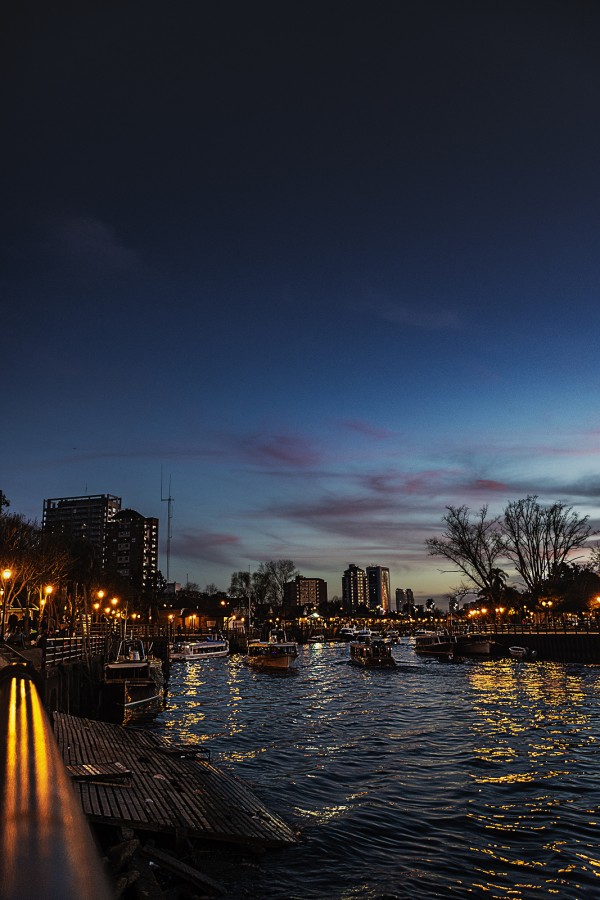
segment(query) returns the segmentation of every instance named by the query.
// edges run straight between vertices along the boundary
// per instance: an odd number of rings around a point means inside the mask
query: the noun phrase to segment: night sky
[[[426,553],[424,540],[438,533],[448,504],[500,511],[508,501],[536,493],[543,502],[565,501],[600,525],[599,422],[600,152],[600,10],[593,2],[428,2],[310,3],[106,2],[22,4],[4,27],[2,54],[2,421],[0,484],[15,512],[40,520],[44,498],[108,492],[122,497],[124,506],[161,519],[163,575],[167,505],[161,501],[161,474],[174,499],[170,579],[228,587],[231,573],[271,559],[292,558],[303,575],[327,578],[330,596],[341,593],[341,574],[348,563],[389,565],[393,587],[411,587],[417,598],[440,597],[461,581]]]

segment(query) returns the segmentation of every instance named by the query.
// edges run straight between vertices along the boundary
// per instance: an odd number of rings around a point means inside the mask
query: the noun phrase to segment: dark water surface
[[[393,649],[399,667],[389,671],[365,671],[348,664],[347,645],[312,645],[300,649],[299,670],[289,674],[260,673],[247,667],[239,656],[171,666],[167,707],[155,724],[158,731],[177,741],[204,740],[216,765],[241,777],[271,809],[302,832],[298,846],[252,858],[233,853],[216,874],[233,897],[302,900],[329,898],[430,898],[434,897],[545,898],[600,897],[600,718],[599,713],[600,667],[507,659],[450,663],[417,658],[408,639]]]

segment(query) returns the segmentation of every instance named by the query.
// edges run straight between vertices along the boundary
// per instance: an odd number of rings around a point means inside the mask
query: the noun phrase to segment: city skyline
[[[417,600],[442,598],[462,580],[426,552],[426,539],[440,534],[446,506],[489,507],[491,515],[530,493],[545,503],[564,501],[600,527],[598,309],[600,98],[599,10],[579,4],[444,3],[262,7],[233,2],[224,9],[186,3],[168,12],[155,0],[140,6],[127,0],[116,10],[96,1],[76,10],[11,11],[2,59],[5,120],[0,288],[3,299],[1,362],[3,393],[0,484],[14,511],[40,521],[44,498],[113,493],[144,515],[160,520],[160,569],[166,574],[167,493],[173,497],[170,579],[227,588],[230,575],[272,559],[291,558],[302,574],[335,584],[347,563],[388,566],[392,589],[411,587]]]

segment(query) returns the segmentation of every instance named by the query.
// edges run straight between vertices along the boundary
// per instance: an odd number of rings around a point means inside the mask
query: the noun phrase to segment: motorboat
[[[169,657],[170,661],[193,661],[211,658],[228,656],[229,650],[229,643],[226,639],[209,636],[199,641],[178,641],[171,645],[169,649]]]
[[[284,629],[275,629],[270,632],[267,640],[260,640],[248,641],[247,655],[243,658],[247,664],[253,667],[265,670],[289,670],[296,662],[298,655],[297,643],[293,641],[288,641]]]
[[[355,632],[354,640],[359,641],[364,641],[371,637],[372,633],[370,629],[365,627]]]
[[[394,629],[389,629],[391,630],[386,631],[384,635],[386,639],[390,640],[392,644],[398,644],[400,639],[400,635],[398,631]]]
[[[491,655],[498,650],[498,644],[492,639],[488,635],[476,633],[468,633],[455,635],[456,647],[457,655],[476,656],[487,656]]]
[[[103,713],[118,716],[122,718],[133,712],[144,714],[154,707],[158,708],[163,698],[164,679],[161,660],[149,653],[140,639],[121,640],[112,659],[105,663],[101,685],[101,709]]]
[[[352,626],[344,626],[339,629],[337,635],[338,639],[346,642],[350,641],[354,639],[356,635],[356,629]]]
[[[415,631],[415,652],[425,655],[433,656],[444,659],[453,659],[457,649],[456,640],[445,632],[433,631],[423,629]]]
[[[392,655],[392,646],[391,642],[380,635],[372,635],[372,634],[362,639],[357,638],[350,642],[350,662],[356,665],[364,667],[385,668],[395,667],[396,663]]]
[[[537,659],[537,651],[528,647],[518,646],[513,646],[509,647],[509,655],[515,659],[531,661]]]
[[[318,634],[312,635],[308,637],[308,643],[314,644],[318,643],[322,643],[326,642],[326,638],[324,634],[320,633]]]

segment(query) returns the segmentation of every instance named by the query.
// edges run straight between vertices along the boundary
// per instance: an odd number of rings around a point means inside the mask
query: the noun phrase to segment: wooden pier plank
[[[297,841],[295,835],[286,823],[269,811],[259,799],[238,779],[214,766],[202,756],[193,754],[194,747],[176,748],[152,732],[79,718],[54,712],[54,730],[65,765],[72,767],[75,787],[84,811],[91,819],[135,828],[173,833],[185,829],[193,836],[239,843],[249,843],[263,847],[283,846]],[[112,773],[118,773],[113,780],[105,780]],[[127,771],[127,777],[117,776]]]

